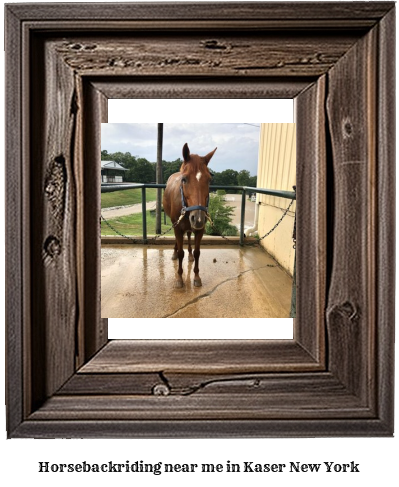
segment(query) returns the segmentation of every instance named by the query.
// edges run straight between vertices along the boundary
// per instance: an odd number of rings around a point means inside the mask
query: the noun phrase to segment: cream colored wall
[[[296,136],[295,123],[270,123],[261,125],[257,187],[292,191],[296,181]],[[290,210],[276,230],[260,242],[262,246],[292,275],[294,266],[294,253],[292,237],[296,202],[295,201]],[[258,233],[260,238],[271,229],[281,217],[291,200],[265,195],[257,194],[257,204],[260,202],[258,226]]]

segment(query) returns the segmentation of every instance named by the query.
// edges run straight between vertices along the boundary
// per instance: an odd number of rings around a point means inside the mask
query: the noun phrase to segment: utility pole
[[[163,123],[158,123],[157,151],[157,157],[156,180],[156,184],[163,184],[162,171],[162,159],[163,137]],[[162,197],[162,188],[157,188],[156,213],[156,227],[155,231],[157,235],[161,233],[161,219]]]

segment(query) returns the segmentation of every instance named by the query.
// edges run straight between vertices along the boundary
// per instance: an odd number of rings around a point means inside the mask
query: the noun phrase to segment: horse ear
[[[205,162],[208,166],[208,164],[210,160],[216,151],[217,149],[216,147],[214,150],[209,153],[205,156],[204,155]]]
[[[187,143],[185,143],[185,145],[183,147],[183,158],[185,162],[188,162],[190,159],[190,151]]]

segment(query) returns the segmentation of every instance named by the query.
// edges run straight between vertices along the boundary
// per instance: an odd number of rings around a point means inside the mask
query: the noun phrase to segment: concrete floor
[[[101,252],[101,317],[106,318],[184,318],[188,317],[199,318],[289,318],[291,301],[292,279],[264,250],[256,246],[217,246],[205,245],[201,248],[200,271],[203,287],[193,287],[194,263],[187,261],[187,250],[183,264],[183,279],[185,284],[183,289],[174,289],[173,284],[178,263],[171,260],[173,249],[172,245],[158,246],[128,245],[103,245]]]

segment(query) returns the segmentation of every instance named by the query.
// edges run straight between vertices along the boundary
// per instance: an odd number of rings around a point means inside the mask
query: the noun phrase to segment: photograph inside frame
[[[284,318],[292,323],[296,310],[295,236],[296,228],[296,132],[294,123],[112,123],[102,124],[101,137],[101,317],[108,318]]]

